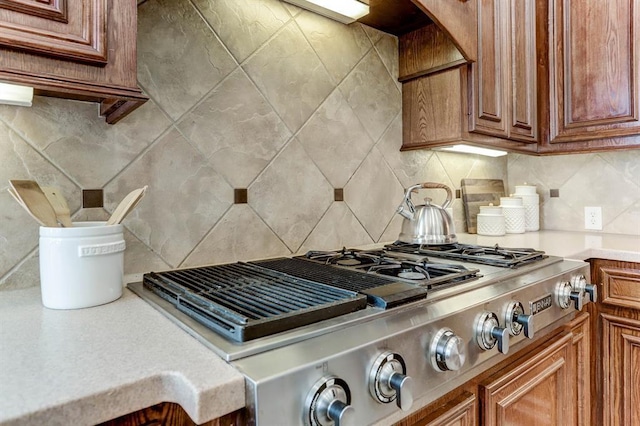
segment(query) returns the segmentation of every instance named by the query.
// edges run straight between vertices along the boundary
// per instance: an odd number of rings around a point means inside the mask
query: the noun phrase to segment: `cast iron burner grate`
[[[455,265],[430,262],[429,260],[417,261],[404,260],[371,266],[365,269],[369,273],[393,277],[414,282],[419,285],[432,289],[440,288],[446,285],[453,285],[465,282],[479,277],[479,269],[469,269],[461,265]]]
[[[385,263],[391,260],[387,256],[383,250],[363,250],[342,248],[344,249],[333,251],[309,251],[303,256],[310,260],[326,264],[348,267],[359,268],[363,268],[372,265],[377,265]]]
[[[269,335],[366,308],[366,297],[353,292],[300,278],[290,276],[247,263],[236,263],[165,272],[144,274],[143,281],[144,287],[172,303],[181,311],[214,330],[235,341],[241,342]]]
[[[458,244],[436,245],[438,246],[413,244],[397,241],[392,244],[386,245],[384,249],[393,252],[398,252],[423,255],[427,256],[452,260],[463,261],[502,267],[514,268],[546,258],[545,252],[527,248],[506,248],[500,247],[497,243],[494,247],[488,246]]]
[[[371,274],[394,278],[432,289],[445,285],[452,285],[474,279],[479,276],[479,269],[470,269],[458,264],[450,264],[439,262],[433,262],[426,258],[415,261],[400,257],[383,250],[363,250],[342,248],[344,249],[333,251],[309,251],[303,257],[314,262],[362,271]]]

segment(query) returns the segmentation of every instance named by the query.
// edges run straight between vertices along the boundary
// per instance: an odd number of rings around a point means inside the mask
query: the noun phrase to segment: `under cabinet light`
[[[33,92],[33,88],[31,87],[17,85],[5,83],[0,83],[0,104],[31,107],[32,106]]]
[[[369,5],[362,1],[356,0],[283,0],[287,2],[338,21],[345,24],[349,24],[366,15],[369,13]]]
[[[476,154],[493,157],[498,157],[503,156],[508,154],[504,151],[485,148],[461,144],[453,146],[440,148],[433,148],[436,150],[454,152],[463,153]]]

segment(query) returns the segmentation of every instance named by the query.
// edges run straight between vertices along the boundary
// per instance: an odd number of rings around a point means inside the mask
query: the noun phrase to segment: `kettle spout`
[[[409,220],[413,220],[414,219],[414,215],[413,212],[409,211],[402,205],[401,205],[397,208],[396,212],[405,218]]]

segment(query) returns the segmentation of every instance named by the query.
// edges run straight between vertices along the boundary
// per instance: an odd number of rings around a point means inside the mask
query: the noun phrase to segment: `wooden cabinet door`
[[[423,424],[426,426],[476,426],[476,400],[474,395],[468,393],[467,397],[432,420]]]
[[[567,0],[550,0],[551,33],[549,37],[550,97],[550,143],[581,141],[636,134],[640,134],[640,35],[640,0],[575,1]]]
[[[602,359],[604,383],[603,390],[603,425],[608,426],[640,425],[640,321],[601,313],[602,325],[603,355]]]
[[[537,128],[535,22],[535,0],[478,0],[478,61],[472,65],[473,90],[472,95],[472,111],[470,123],[470,131],[525,142],[535,142],[537,138]]]
[[[0,0],[0,81],[33,87],[36,95],[52,96],[100,103],[100,113],[108,123],[115,123],[148,100],[137,85],[137,56],[136,52],[137,14],[136,2],[132,0]]]
[[[507,35],[508,11],[505,0],[478,0],[477,12],[478,16],[478,61],[471,65],[473,76],[473,109],[470,131],[507,138],[508,134],[508,86],[509,73],[507,57]]]
[[[572,342],[571,363],[573,414],[574,424],[587,426],[591,424],[591,406],[593,401],[591,390],[592,377],[591,338],[590,315],[585,312],[579,314],[567,327],[572,332]]]
[[[601,355],[600,376],[601,383],[598,384],[602,395],[601,408],[602,424],[609,426],[640,424],[640,263],[595,260],[592,267],[592,276],[596,277],[599,288],[601,300],[598,307],[599,319],[601,326],[601,346],[599,350]]]
[[[477,411],[476,396],[469,392],[465,391],[459,396],[436,408],[431,405],[412,414],[393,426],[476,426]]]
[[[536,68],[536,21],[535,0],[510,0],[508,10],[510,19],[508,28],[509,46],[509,57],[510,82],[509,98],[510,126],[509,131],[510,139],[519,140],[526,142],[537,142],[537,101],[536,97],[537,91]]]
[[[480,395],[483,401],[481,412],[483,425],[543,425],[547,426],[575,424],[571,408],[574,404],[572,388],[574,384],[572,380],[571,370],[572,366],[571,356],[573,341],[572,332],[559,336],[555,342],[507,373],[490,379],[489,382],[480,386]]]
[[[122,416],[112,420],[102,423],[96,426],[196,426],[189,416],[180,405],[173,403],[163,402],[147,408],[131,413]],[[241,409],[205,423],[199,426],[244,426],[248,424],[245,409]]]
[[[4,46],[66,59],[103,65],[107,64],[107,39],[106,35],[107,11],[107,0],[1,0],[0,5],[0,45]]]

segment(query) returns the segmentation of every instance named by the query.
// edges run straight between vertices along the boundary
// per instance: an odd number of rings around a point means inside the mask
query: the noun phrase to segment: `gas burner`
[[[384,249],[391,252],[397,252],[421,255],[452,260],[463,261],[502,267],[514,268],[529,263],[538,261],[547,257],[544,252],[528,248],[505,248],[501,247],[497,244],[494,246],[486,246],[457,244],[439,245],[435,246],[427,245],[410,244],[397,241],[392,244],[384,246]]]
[[[475,269],[469,269],[461,265],[453,265],[441,263],[434,263],[426,260],[422,261],[395,260],[385,264],[374,265],[367,268],[366,271],[370,273],[397,278],[431,288],[437,285],[460,283],[472,279],[479,277],[479,270]]]
[[[420,280],[425,279],[428,277],[426,275],[420,272],[418,272],[410,270],[402,270],[396,275],[400,278],[411,280]]]
[[[307,259],[321,263],[340,266],[357,268],[372,265],[384,263],[387,261],[387,254],[381,250],[369,251],[343,248],[342,250],[332,251],[309,251],[303,256]]]

